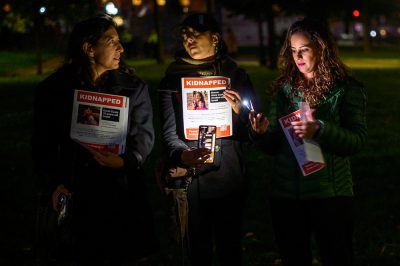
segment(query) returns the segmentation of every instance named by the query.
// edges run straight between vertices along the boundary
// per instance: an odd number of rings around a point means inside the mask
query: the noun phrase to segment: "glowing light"
[[[180,4],[185,7],[190,5],[190,0],[180,0]]]
[[[371,30],[373,31],[370,31],[370,36],[374,38],[377,36],[377,32],[375,30]]]
[[[43,6],[39,8],[39,13],[42,14],[46,13],[47,9],[45,6]]]
[[[132,4],[135,6],[139,6],[142,5],[142,0],[132,0]]]
[[[106,9],[107,14],[112,15],[116,15],[118,12],[118,8],[113,4],[115,3],[110,2],[106,4],[105,7],[105,11]]]
[[[353,10],[353,13],[352,13],[354,17],[358,18],[360,15],[360,11],[356,9],[357,10]]]
[[[379,34],[384,37],[387,35],[387,31],[384,29],[380,29]]]
[[[124,23],[124,21],[122,17],[120,16],[115,16],[114,18],[113,16],[113,21],[115,22],[117,26],[122,26]]]
[[[8,12],[11,10],[11,6],[9,4],[5,4],[3,7],[3,11]]]
[[[156,1],[158,6],[165,6],[166,4],[166,0],[158,0]]]

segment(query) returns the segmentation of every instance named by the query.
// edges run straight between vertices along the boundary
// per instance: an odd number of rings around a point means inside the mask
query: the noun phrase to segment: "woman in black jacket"
[[[47,179],[48,189],[54,210],[60,212],[58,204],[61,196],[73,196],[72,220],[73,258],[79,262],[87,262],[109,263],[116,265],[151,255],[155,251],[156,245],[142,167],[153,146],[154,140],[154,132],[152,122],[152,109],[147,84],[121,65],[120,60],[123,52],[116,26],[110,17],[103,15],[84,20],[75,26],[70,37],[66,62],[62,67],[39,84],[35,92],[35,105],[33,147],[35,166],[39,177]],[[75,90],[83,90],[125,96],[129,98],[128,124],[125,153],[115,154],[109,151],[96,151],[85,148],[71,139],[70,133],[74,94]]]
[[[220,265],[242,265],[242,259],[241,228],[246,186],[245,173],[243,162],[242,145],[248,138],[247,130],[249,125],[248,110],[242,104],[242,99],[250,100],[256,104],[257,99],[252,85],[246,72],[238,66],[231,58],[226,55],[226,48],[221,37],[221,31],[217,22],[210,15],[203,13],[194,13],[185,18],[181,26],[182,43],[184,50],[178,52],[176,59],[167,69],[165,78],[161,82],[159,90],[161,117],[163,140],[168,159],[169,169],[167,173],[168,178],[181,177],[185,175],[193,177],[191,182],[187,188],[189,209],[188,232],[190,265],[212,266],[213,248],[214,244]],[[231,105],[232,111],[233,132],[232,136],[216,139],[216,154],[214,164],[204,167],[204,163],[210,155],[208,149],[198,148],[198,140],[187,140],[184,133],[183,108],[181,88],[181,78],[186,77],[203,77],[205,76],[222,76],[230,78],[230,87],[224,91],[224,98]]]

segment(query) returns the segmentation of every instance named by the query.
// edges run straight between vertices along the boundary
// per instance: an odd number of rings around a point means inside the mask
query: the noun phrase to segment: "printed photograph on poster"
[[[187,110],[208,110],[209,103],[209,99],[207,91],[194,91],[191,93],[187,93]]]
[[[99,125],[100,117],[100,108],[96,106],[86,105],[80,104],[78,110],[79,113],[77,122],[81,124],[92,125],[98,126]]]

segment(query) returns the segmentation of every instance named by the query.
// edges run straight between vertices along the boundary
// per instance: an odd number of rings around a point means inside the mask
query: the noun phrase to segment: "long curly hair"
[[[288,31],[282,48],[280,52],[279,63],[279,75],[273,85],[273,91],[275,93],[285,85],[290,85],[292,89],[289,95],[291,100],[295,95],[299,95],[312,106],[316,106],[326,97],[327,93],[331,90],[335,83],[345,79],[351,76],[350,71],[345,66],[339,58],[337,46],[335,41],[327,26],[323,23],[307,18],[305,18],[292,24]],[[305,34],[313,45],[316,50],[317,58],[316,68],[312,80],[307,80],[298,69],[294,60],[291,49],[291,37],[296,33],[300,33]]]

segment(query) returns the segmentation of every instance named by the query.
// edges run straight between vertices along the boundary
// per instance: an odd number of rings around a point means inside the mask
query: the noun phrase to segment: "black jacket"
[[[71,178],[77,179],[81,174],[81,170],[87,168],[102,174],[126,178],[128,174],[137,171],[150,153],[154,143],[154,133],[152,121],[152,108],[147,85],[140,79],[133,75],[116,70],[110,72],[105,76],[103,85],[97,86],[82,84],[76,79],[70,67],[66,66],[51,75],[38,85],[35,92],[35,100],[33,146],[34,161],[37,174],[48,179],[51,189],[61,183],[71,186]],[[74,89],[88,90],[125,96],[129,97],[129,117],[127,143],[125,153],[121,155],[125,163],[124,169],[116,170],[103,168],[92,159],[92,155],[70,138],[70,129]]]
[[[190,141],[185,139],[183,129],[183,115],[181,99],[181,77],[188,77],[211,76],[223,76],[231,78],[231,88],[238,91],[243,99],[251,99],[257,106],[257,99],[251,82],[246,72],[241,68],[229,57],[223,57],[214,61],[208,62],[179,58],[168,67],[166,74],[159,87],[159,90],[162,131],[162,136],[165,150],[170,164],[181,166],[180,158],[182,151],[192,147],[197,147],[197,141]],[[214,198],[229,194],[244,187],[245,183],[245,171],[243,163],[241,143],[248,140],[247,130],[249,125],[248,112],[247,108],[242,108],[240,115],[232,114],[233,122],[233,134],[230,138],[217,139],[217,144],[220,148],[216,156],[217,160],[213,166],[200,170],[198,178],[194,180],[195,185],[199,185],[198,189],[201,198]]]
[[[111,71],[105,76],[103,86],[91,86],[87,84],[82,84],[74,78],[74,73],[69,66],[62,68],[39,84],[36,90],[34,121],[33,150],[37,176],[47,179],[48,186],[47,191],[49,196],[59,184],[64,184],[73,194],[72,215],[73,219],[71,235],[75,243],[73,247],[77,256],[91,256],[87,249],[97,252],[95,256],[111,259],[118,258],[122,260],[147,256],[157,248],[157,241],[154,232],[151,210],[148,200],[144,173],[141,166],[151,151],[154,141],[154,134],[152,122],[152,108],[147,85],[141,80],[135,76],[118,70]],[[89,152],[70,138],[70,129],[74,89],[88,90],[120,95],[129,97],[129,113],[128,132],[125,153],[121,155],[126,165],[121,169],[113,169],[100,166]]]

